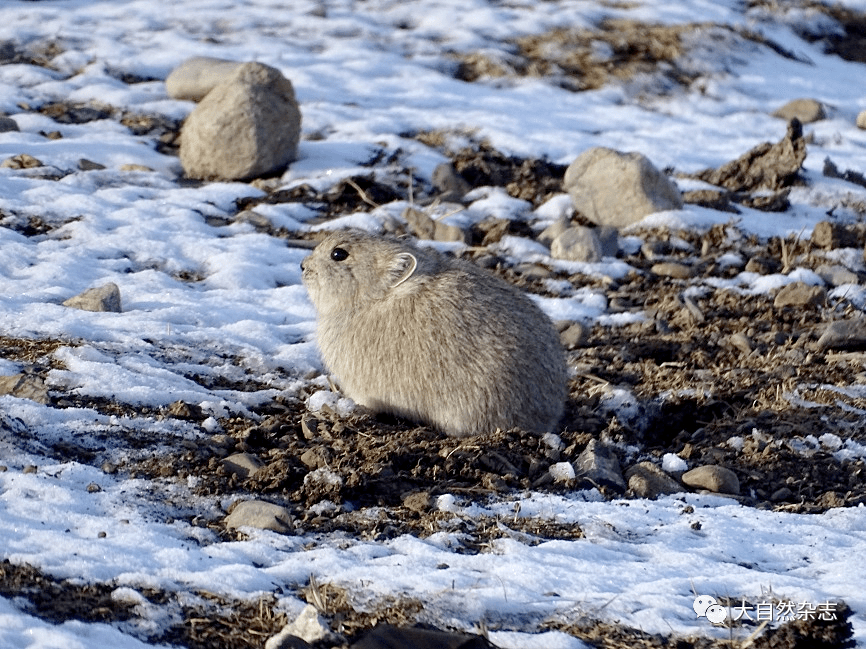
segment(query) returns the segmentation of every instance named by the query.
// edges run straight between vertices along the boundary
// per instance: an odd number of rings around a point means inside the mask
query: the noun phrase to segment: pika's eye
[[[331,251],[330,256],[331,259],[338,262],[345,260],[349,255],[348,251],[340,247],[336,247]]]

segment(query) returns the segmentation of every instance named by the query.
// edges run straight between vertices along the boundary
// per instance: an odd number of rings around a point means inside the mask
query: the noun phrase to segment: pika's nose
[[[304,265],[304,261],[303,259],[300,263],[300,267],[302,271],[302,273],[305,269]]]

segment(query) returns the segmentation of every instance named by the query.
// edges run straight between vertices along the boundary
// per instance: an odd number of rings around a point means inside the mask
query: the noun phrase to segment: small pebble
[[[682,479],[683,483],[691,487],[706,489],[713,492],[739,495],[740,491],[739,479],[735,473],[729,469],[718,465],[704,465],[691,470],[683,474]]]
[[[651,272],[657,275],[671,278],[684,280],[691,278],[694,274],[693,269],[686,265],[674,262],[663,262],[652,265]]]

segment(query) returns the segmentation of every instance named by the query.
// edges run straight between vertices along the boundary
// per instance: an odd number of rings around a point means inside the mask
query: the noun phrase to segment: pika
[[[427,423],[450,435],[460,437],[516,427],[535,433],[551,432],[561,418],[566,397],[567,367],[563,348],[552,322],[526,294],[473,264],[401,240],[348,229],[330,234],[301,262],[302,278],[317,312],[317,340],[325,365],[336,375],[346,396],[376,412],[385,412]]]

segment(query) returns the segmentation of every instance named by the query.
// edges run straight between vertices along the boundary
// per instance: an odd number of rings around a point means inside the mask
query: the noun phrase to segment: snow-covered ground
[[[651,501],[605,502],[590,491],[566,496],[523,494],[518,514],[580,524],[586,538],[528,546],[516,538],[498,541],[492,551],[472,556],[453,552],[446,534],[379,542],[325,538],[307,550],[308,539],[255,531],[243,542],[225,542],[172,516],[183,507],[214,514],[223,503],[192,500],[183,485],[131,479],[76,462],[57,463],[39,454],[38,442],[87,434],[108,436],[119,427],[192,440],[219,430],[216,419],[298,391],[311,371],[321,369],[313,338],[314,311],[300,282],[299,261],[308,253],[246,225],[210,226],[205,219],[234,215],[236,199],[263,193],[244,183],[181,184],[179,160],[156,152],[154,139],[134,135],[115,119],[61,125],[29,108],[51,101],[101,102],[122,110],[183,118],[193,104],[169,99],[162,81],[125,84],[119,73],[162,79],[189,56],[202,55],[272,64],[292,81],[304,116],[300,159],[285,172],[281,184],[327,187],[343,177],[371,171],[360,165],[383,148],[426,180],[444,156],[403,134],[425,130],[470,133],[508,154],[548,158],[564,165],[593,145],[642,152],[659,167],[693,172],[730,161],[760,142],[781,139],[787,124],[768,114],[791,99],[808,96],[825,104],[829,117],[808,127],[807,187],[794,188],[787,213],[770,214],[744,209],[736,224],[745,234],[806,236],[834,205],[836,218],[854,220],[858,214],[844,206],[866,201],[866,189],[821,175],[825,157],[840,168],[866,174],[866,133],[853,124],[866,105],[863,64],[848,63],[795,36],[798,26],[834,29],[821,15],[805,10],[745,12],[739,0],[640,1],[621,4],[570,0],[435,0],[238,1],[58,0],[0,3],[0,38],[23,50],[53,41],[63,49],[49,68],[26,64],[0,65],[0,110],[15,119],[21,132],[0,133],[0,160],[25,152],[60,170],[76,170],[82,157],[107,167],[48,180],[34,170],[0,169],[0,216],[37,217],[57,229],[33,238],[0,226],[0,335],[69,341],[54,352],[58,367],[47,374],[50,390],[158,407],[180,400],[199,404],[212,418],[206,429],[152,418],[121,419],[82,409],[56,409],[6,395],[0,406],[0,559],[31,564],[56,577],[182,592],[199,589],[250,600],[315,576],[376,595],[397,594],[420,598],[431,618],[458,629],[496,622],[491,640],[505,647],[579,648],[583,644],[563,634],[529,635],[543,619],[579,612],[657,633],[722,634],[691,608],[696,593],[761,601],[773,595],[813,605],[844,599],[853,609],[856,638],[866,644],[866,508],[857,507],[808,516],[753,510],[721,497],[689,495]],[[687,65],[703,74],[702,91],[672,88],[660,94],[652,78],[574,94],[540,78],[506,78],[467,83],[453,79],[453,53],[508,51],[507,39],[560,27],[591,26],[606,16],[660,23],[713,22],[753,30],[795,55],[792,59],[735,35],[693,48]],[[54,626],[29,616],[0,597],[0,647],[139,647],[136,629],[75,622]],[[587,291],[541,303],[551,316],[615,324],[602,294]],[[565,203],[556,201],[537,210],[493,190],[469,207],[469,214],[554,219]],[[110,280],[121,288],[124,313],[93,313],[60,306],[64,299]],[[700,228],[732,220],[730,214],[688,205],[683,210],[649,216],[643,225]],[[514,514],[515,502],[481,503],[445,498],[438,505],[465,516]],[[278,226],[302,230],[312,214],[300,205],[282,204],[258,208]],[[767,291],[792,280],[820,281],[806,270],[772,280],[744,274],[730,284],[744,291]],[[263,386],[255,392],[209,389],[186,376],[238,379],[250,374]],[[372,227],[401,212],[403,205],[392,205],[336,222]],[[614,277],[623,273],[623,262],[608,259],[591,270]],[[866,288],[849,285],[846,299],[866,304]],[[284,594],[280,606],[297,613],[302,601]],[[0,374],[17,374],[23,366],[3,360]],[[154,171],[122,171],[124,164],[144,165]],[[510,252],[530,256],[539,250],[516,246]],[[204,278],[196,283],[176,279],[187,273]],[[852,0],[843,4],[863,11],[866,2]],[[39,134],[60,130],[62,140]]]

